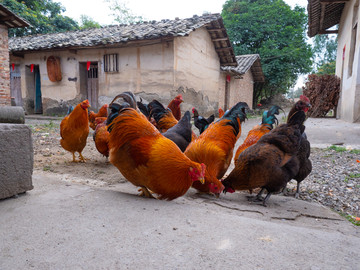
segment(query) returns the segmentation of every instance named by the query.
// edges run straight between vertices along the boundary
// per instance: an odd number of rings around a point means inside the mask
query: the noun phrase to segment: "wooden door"
[[[22,102],[21,85],[21,78],[20,67],[19,65],[15,65],[13,70],[11,66],[10,69],[10,89],[12,105],[15,106],[22,106]]]
[[[92,63],[90,66],[89,70],[87,72],[87,97],[91,106],[94,110],[97,110],[98,108],[98,64],[96,63]]]
[[[225,113],[229,108],[230,96],[230,83],[227,79],[225,82],[225,96],[224,109]]]

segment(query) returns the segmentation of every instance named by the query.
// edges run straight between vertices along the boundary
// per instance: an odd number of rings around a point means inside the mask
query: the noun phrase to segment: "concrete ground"
[[[132,184],[124,183],[109,187],[101,188],[73,183],[65,180],[62,175],[44,173],[37,170],[33,175],[34,189],[18,197],[0,201],[0,269],[215,269],[359,269],[360,228],[353,225],[337,214],[319,204],[306,202],[289,197],[273,195],[269,202],[269,208],[248,201],[245,194],[227,194],[217,199],[211,196],[196,194],[195,190],[190,189],[186,195],[173,201],[160,201],[137,197],[137,190]],[[308,119],[306,123],[306,131],[313,146],[324,147],[333,143],[360,149],[360,124],[352,124],[333,119]],[[248,124],[243,127],[244,135],[258,120],[250,119]]]

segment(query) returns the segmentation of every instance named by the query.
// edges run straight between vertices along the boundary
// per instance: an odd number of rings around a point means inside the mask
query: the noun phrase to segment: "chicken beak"
[[[201,184],[205,184],[205,180],[204,177],[200,177],[199,180],[201,183]]]

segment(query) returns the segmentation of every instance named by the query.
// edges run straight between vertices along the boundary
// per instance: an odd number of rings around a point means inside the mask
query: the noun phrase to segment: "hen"
[[[103,117],[99,117],[95,118],[95,125],[96,127],[93,136],[96,148],[102,155],[106,157],[106,160],[109,156],[109,135],[110,135],[107,129],[106,122],[107,119]]]
[[[202,192],[210,193],[211,192],[217,196],[221,193],[223,186],[219,180],[225,173],[230,165],[233,154],[233,149],[237,140],[241,133],[241,123],[246,119],[245,108],[248,107],[246,103],[240,102],[233,107],[220,119],[213,123],[194,141],[190,144],[184,153],[193,161],[204,163],[206,166],[205,181],[205,185],[201,185],[198,181],[193,183],[193,187]]]
[[[94,111],[89,111],[89,124],[92,129],[95,130],[95,118],[100,117],[107,117],[108,115],[108,110],[107,112],[108,106],[108,104],[104,104],[99,110],[98,113],[92,112]]]
[[[164,199],[171,200],[176,198],[185,194],[190,187],[193,181],[200,181],[204,183],[205,165],[194,162],[187,158],[176,145],[176,144],[162,135],[147,119],[144,115],[136,110],[136,105],[135,101],[130,104],[132,108],[122,108],[119,105],[119,111],[114,110],[108,117],[110,137],[110,162],[117,167],[124,177],[133,184],[142,190],[141,196],[152,197],[151,192],[156,193],[159,199]],[[125,97],[120,93],[114,100],[119,97]]]
[[[180,120],[181,118],[181,113],[180,104],[183,102],[182,95],[180,94],[177,96],[169,103],[167,108],[169,108],[172,112],[173,116],[174,114],[175,119]]]
[[[262,200],[261,194],[266,189],[268,193],[263,201],[263,205],[265,206],[272,193],[279,191],[286,186],[287,182],[291,180],[298,173],[300,165],[296,156],[299,150],[302,134],[305,128],[303,124],[306,118],[305,112],[301,110],[294,113],[286,124],[281,125],[271,131],[260,138],[258,142],[245,150],[240,154],[235,167],[227,177],[222,182],[225,187],[224,192],[233,192],[236,190],[252,190],[261,186],[261,190],[256,197],[257,200]]]
[[[235,164],[241,152],[243,152],[245,149],[254,144],[264,135],[271,131],[273,129],[273,125],[274,123],[278,124],[278,121],[275,115],[279,115],[279,109],[283,110],[278,106],[274,105],[268,111],[264,111],[263,114],[262,119],[262,123],[259,125],[257,125],[250,130],[242,145],[240,145],[235,154],[234,161]]]
[[[311,173],[312,169],[312,164],[309,159],[310,155],[310,143],[307,139],[305,131],[302,135],[300,143],[300,148],[298,153],[296,157],[300,165],[298,173],[293,177],[297,182],[297,187],[295,195],[296,199],[299,197],[300,187],[300,183]],[[305,112],[311,107],[310,100],[305,96],[301,94],[300,100],[296,102],[289,112],[288,121],[289,121],[292,115],[297,111],[301,110]]]
[[[190,119],[191,121],[190,113],[188,110],[180,120],[179,120],[177,124],[166,131],[166,132],[162,133],[162,135],[166,137],[172,141],[179,147],[182,152],[184,152],[187,147],[190,143],[192,139],[192,133],[191,124]]]
[[[198,111],[194,108],[193,107],[192,111],[194,115],[194,124],[199,130],[199,132],[200,134],[204,132],[204,131],[215,119],[214,113],[209,117],[207,119],[199,115]]]
[[[68,151],[72,153],[73,157],[73,162],[76,162],[75,157],[75,152],[79,152],[79,161],[85,162],[85,158],[81,154],[83,150],[86,145],[87,138],[89,133],[88,116],[88,108],[90,105],[88,100],[84,100],[74,108],[72,112],[68,115],[64,117],[60,124],[60,137],[61,135],[60,143],[63,148]]]

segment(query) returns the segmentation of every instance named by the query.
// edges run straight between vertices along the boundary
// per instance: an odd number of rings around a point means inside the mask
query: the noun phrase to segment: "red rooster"
[[[193,187],[202,192],[210,192],[218,196],[224,188],[219,180],[226,172],[231,162],[234,146],[241,133],[241,123],[246,119],[245,108],[249,106],[244,102],[239,102],[226,113],[222,118],[211,124],[209,126],[198,138],[189,145],[184,153],[192,160],[198,162],[203,162],[206,166],[205,181],[205,185],[200,184],[198,181],[193,183]]]
[[[99,117],[95,118],[95,125],[96,127],[93,136],[96,148],[102,155],[106,157],[106,160],[109,156],[109,137],[110,135],[107,129],[106,122],[107,118],[102,117]]]
[[[183,102],[182,95],[180,94],[174,98],[168,105],[167,108],[169,108],[174,116],[178,121],[181,119],[181,113],[180,104]]]
[[[72,153],[73,157],[73,162],[76,162],[75,157],[75,152],[79,152],[79,159],[81,162],[85,162],[85,158],[81,155],[83,150],[86,145],[87,139],[89,133],[88,116],[88,108],[90,105],[88,100],[84,100],[74,108],[72,112],[68,115],[64,117],[60,124],[60,134],[61,138],[60,143],[63,148],[68,151]]]
[[[136,186],[140,187],[142,191],[141,196],[152,197],[152,192],[157,194],[159,199],[164,199],[171,200],[176,198],[185,194],[194,181],[204,182],[205,165],[192,161],[183,154],[176,144],[162,135],[148,120],[144,115],[136,110],[136,101],[131,102],[131,108],[121,108],[117,111],[113,110],[108,118],[110,137],[110,162],[119,169],[126,179]],[[125,95],[120,94],[114,100]]]
[[[104,104],[99,110],[98,113],[92,112],[94,111],[89,111],[89,124],[92,129],[95,130],[95,118],[100,117],[107,117],[108,115],[108,110],[107,112],[108,104]]]

